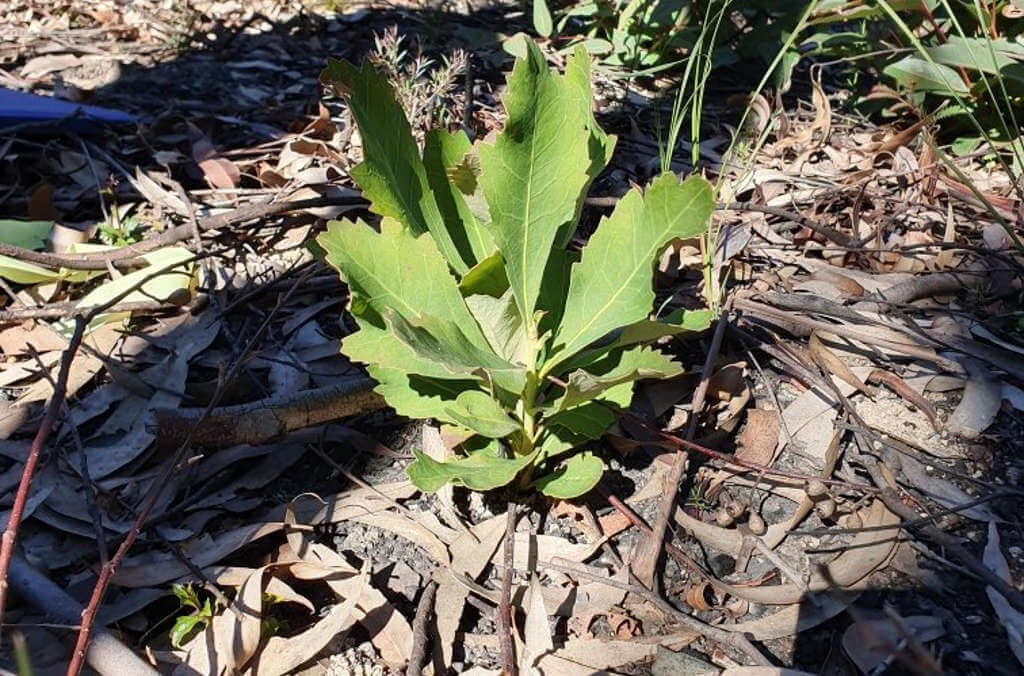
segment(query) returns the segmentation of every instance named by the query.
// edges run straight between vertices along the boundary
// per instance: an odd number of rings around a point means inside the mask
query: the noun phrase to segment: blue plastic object
[[[96,130],[106,124],[122,124],[136,122],[136,117],[122,111],[93,106],[78,104],[50,97],[36,95],[0,88],[0,130],[16,125],[37,124],[50,127],[55,126],[80,133]]]

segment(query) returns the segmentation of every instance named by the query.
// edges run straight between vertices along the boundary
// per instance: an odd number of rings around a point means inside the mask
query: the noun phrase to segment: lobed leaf
[[[331,222],[317,240],[326,252],[326,260],[339,271],[349,287],[352,295],[351,311],[384,329],[383,317],[390,311],[409,319],[425,313],[459,326],[470,344],[484,350],[490,350],[489,345],[466,306],[455,279],[430,235],[417,236],[393,219],[387,218],[382,221],[379,234],[360,221]],[[356,304],[365,304],[369,314]]]
[[[643,196],[636,190],[630,191],[618,204],[612,215],[601,223],[585,249],[580,263],[573,267],[565,311],[554,339],[556,353],[549,363],[549,369],[615,329],[644,320],[650,312],[654,299],[652,284],[653,264],[657,255],[672,239],[691,237],[704,232],[714,204],[710,185],[703,178],[693,177],[681,184],[673,174],[664,174],[654,181]]]
[[[667,378],[680,374],[683,368],[658,351],[645,348],[632,348],[622,352],[616,364],[605,372],[598,374],[579,369],[569,374],[567,386],[563,395],[558,401],[555,408],[559,411],[566,410],[590,401],[617,386],[648,378]]]
[[[366,61],[358,68],[346,61],[329,59],[320,81],[345,97],[361,134],[364,161],[349,172],[371,203],[371,209],[382,216],[393,218],[407,227],[416,235],[430,232],[446,260],[456,272],[462,273],[469,267],[449,233],[439,208],[404,111],[398,103],[388,82]]]
[[[510,483],[520,471],[533,462],[538,452],[513,458],[505,458],[501,456],[500,445],[495,441],[484,448],[468,455],[441,463],[418,451],[414,451],[415,461],[411,463],[407,471],[411,481],[420,490],[429,493],[436,491],[449,482],[460,484],[474,490],[483,491],[490,490]]]
[[[526,58],[518,60],[508,81],[508,93],[505,99],[507,124],[492,146],[484,143],[480,148],[481,173],[480,182],[489,207],[492,232],[504,259],[506,273],[525,326],[534,326],[533,315],[550,254],[560,232],[574,225],[578,205],[588,180],[590,121],[589,81],[580,86],[568,79],[585,77],[587,68],[567,68],[564,77],[551,72],[540,49],[531,41],[527,41]],[[570,62],[576,62],[585,55],[570,56]]]

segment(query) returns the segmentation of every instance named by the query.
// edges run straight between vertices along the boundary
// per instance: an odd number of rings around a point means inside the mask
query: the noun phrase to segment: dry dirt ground
[[[423,643],[434,673],[497,673],[496,624],[506,495],[415,492],[403,473],[414,448],[446,453],[438,428],[351,404],[345,389],[362,383],[363,372],[337,352],[351,328],[345,286],[305,246],[331,217],[371,217],[347,174],[362,152],[344,103],[323,92],[316,79],[327,57],[376,60],[400,90],[416,131],[443,124],[481,138],[502,124],[501,92],[511,61],[500,40],[530,25],[519,6],[344,5],[308,1],[79,3],[12,1],[0,27],[0,86],[127,111],[137,122],[75,133],[28,125],[0,130],[0,217],[54,224],[50,252],[87,241],[118,245],[181,233],[171,248],[202,254],[165,301],[142,297],[93,328],[70,366],[67,396],[28,495],[12,577],[34,568],[49,584],[17,581],[4,618],[3,667],[26,654],[36,674],[63,673],[98,573],[140,520],[142,528],[112,580],[96,621],[113,640],[93,648],[116,660],[129,650],[161,673],[402,674],[414,644]],[[541,649],[534,668],[545,674],[761,674],[735,638],[748,637],[766,663],[813,673],[1015,674],[1022,670],[1024,614],[994,588],[990,570],[1021,594],[1024,328],[1019,308],[1022,259],[999,224],[929,151],[918,125],[877,126],[843,108],[843,92],[800,72],[786,97],[758,99],[750,139],[768,128],[767,143],[755,153],[722,162],[751,73],[717,74],[709,93],[699,171],[721,180],[716,267],[728,281],[719,348],[710,332],[660,345],[688,368],[676,380],[638,385],[630,413],[594,447],[611,469],[596,490],[573,504],[536,499],[525,506],[516,537],[513,582],[520,653]],[[0,476],[5,510],[10,508],[71,332],[73,303],[93,304],[135,268],[111,264],[77,276],[6,277],[0,302]],[[658,171],[658,129],[673,101],[670,82],[613,80],[596,71],[597,119],[620,139],[611,167],[594,183],[580,242],[616,197]],[[650,593],[628,573],[641,570],[648,526],[657,522],[668,476],[686,437],[702,372],[710,377],[693,439],[713,454],[691,448]],[[703,302],[697,242],[677,242],[658,262],[657,288],[663,312]],[[960,168],[1018,230],[1023,214],[1001,173],[968,158]],[[252,423],[316,397],[328,412],[318,424],[267,435]],[[270,210],[264,204],[301,201],[304,207]]]

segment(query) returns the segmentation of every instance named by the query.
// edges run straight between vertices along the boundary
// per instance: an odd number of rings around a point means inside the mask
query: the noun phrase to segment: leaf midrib
[[[640,264],[627,276],[626,280],[603,306],[566,342],[555,362],[561,361],[566,354],[571,354],[571,350],[582,346],[573,346],[573,342],[586,332],[609,308],[621,295],[627,287],[629,282],[633,280],[644,265],[645,261],[649,263],[653,257],[653,253],[661,244],[657,243],[648,248],[647,254],[641,258]],[[688,211],[701,194],[699,189],[680,211],[680,217]],[[671,231],[671,226],[666,226],[657,242],[662,242],[665,234]]]

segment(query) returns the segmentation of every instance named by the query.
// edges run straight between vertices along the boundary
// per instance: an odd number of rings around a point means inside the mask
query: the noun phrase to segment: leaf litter
[[[828,238],[785,216],[736,210],[720,214],[727,235],[716,263],[736,272],[735,293],[778,311],[772,317],[745,310],[729,317],[733,328],[715,365],[716,382],[695,440],[726,455],[726,463],[692,452],[670,542],[699,564],[689,569],[668,555],[660,585],[671,604],[687,607],[686,589],[709,587],[720,598],[687,612],[731,632],[748,632],[788,668],[735,665],[744,655],[712,639],[682,632],[665,610],[606,581],[629,586],[628,555],[642,531],[595,493],[580,503],[580,518],[558,519],[541,503],[515,536],[514,593],[524,666],[542,673],[645,672],[663,652],[699,651],[716,674],[781,674],[820,667],[800,646],[829,639],[863,672],[911,654],[915,642],[944,657],[956,673],[973,673],[972,653],[1020,655],[1020,611],[989,585],[965,586],[938,595],[892,569],[910,537],[883,505],[867,467],[890,474],[903,502],[967,539],[975,555],[1004,580],[1019,579],[1019,543],[1001,549],[995,525],[1013,514],[1000,499],[967,505],[1019,483],[1020,463],[993,450],[1020,437],[1011,416],[1021,383],[998,356],[1020,351],[1019,330],[996,320],[1006,301],[973,285],[907,300],[900,313],[882,303],[906,282],[986,261],[973,249],[1010,250],[997,229],[973,227],[988,216],[960,199],[899,178],[930,170],[919,130],[850,125],[817,79],[810,79],[811,107],[785,110],[789,130],[769,133],[752,176],[727,175],[738,195],[871,240],[859,253],[830,251]],[[102,608],[117,612],[123,639],[143,637],[151,655],[180,672],[285,674],[350,662],[402,668],[413,639],[413,602],[389,580],[439,581],[434,608],[435,666],[472,673],[497,666],[493,621],[501,572],[502,510],[457,488],[426,498],[401,478],[402,458],[419,448],[439,461],[448,453],[441,433],[428,425],[408,429],[383,412],[355,418],[347,435],[332,424],[294,432],[265,446],[195,449],[158,502],[148,527],[115,576],[116,594]],[[168,454],[153,428],[155,410],[210,404],[200,382],[224,391],[216,406],[303,394],[359,373],[338,351],[336,342],[354,328],[339,308],[345,289],[298,246],[329,217],[361,206],[338,203],[260,219],[258,228],[223,227],[221,240],[203,233],[151,251],[149,265],[178,266],[195,252],[214,253],[122,300],[148,307],[102,314],[72,365],[67,416],[28,501],[23,543],[29,559],[84,600],[98,560],[92,509],[109,537],[125,531]],[[345,182],[349,167],[364,158],[342,103],[309,106],[323,58],[353,32],[381,28],[390,16],[320,24],[317,47],[300,50],[274,30],[253,38],[239,27],[247,21],[284,21],[289,3],[267,7],[264,16],[223,3],[215,8],[248,49],[217,64],[201,53],[162,66],[157,46],[173,25],[125,7],[115,12],[115,33],[135,47],[121,82],[94,92],[105,105],[146,106],[175,97],[184,116],[148,122],[146,142],[128,132],[118,147],[98,142],[109,158],[68,143],[54,163],[33,158],[52,188],[36,192],[36,203],[64,221],[102,221],[95,181],[127,168],[115,198],[132,202],[145,235],[269,199],[360,198]],[[4,434],[14,440],[2,475],[12,488],[73,323],[49,317],[0,325],[4,393],[29,415]],[[60,301],[87,308],[133,286],[148,268],[111,264],[83,272],[3,259],[0,272],[19,292],[0,311],[31,309]],[[594,446],[613,472],[600,486],[652,521],[667,466],[658,434],[625,421],[613,432],[626,442]],[[175,653],[159,620],[171,581],[203,581],[167,548],[177,547],[229,599],[194,638]],[[91,40],[53,13],[32,21],[67,31],[64,43],[26,32],[12,76],[45,91],[52,75],[84,65],[72,46]],[[638,386],[660,410],[642,423],[682,435],[689,420],[693,381],[682,377],[670,387]],[[482,133],[501,126],[492,84],[501,81],[501,67],[480,74],[471,123]],[[650,177],[630,165],[628,138],[621,159],[591,192],[614,196]],[[686,266],[664,271],[666,311],[699,292]],[[52,220],[23,226],[12,245],[47,250]],[[697,373],[704,358],[693,341],[666,338],[662,345]],[[919,567],[959,580],[954,562],[920,544]],[[918,598],[885,609],[871,594],[886,589],[910,589]],[[138,87],[147,74],[132,61],[169,73],[165,92]],[[197,80],[225,107],[217,112],[185,95]],[[233,359],[252,359],[238,382],[218,383]],[[553,560],[573,561],[597,581],[543,567]],[[250,355],[242,348],[268,315],[273,328]],[[813,294],[859,312],[864,321],[805,300]],[[971,363],[961,348],[932,339],[937,336],[972,336]],[[743,511],[725,528],[713,516],[729,501]],[[325,464],[310,448],[319,447],[368,489]],[[768,293],[795,295],[804,305],[775,305]],[[934,369],[930,387],[915,386],[928,361]],[[679,245],[676,258],[699,260],[699,251]],[[999,619],[999,628],[987,632],[973,617]],[[221,245],[244,234],[248,251]],[[275,106],[253,109],[275,87]],[[25,604],[19,622],[42,617]],[[638,632],[623,641],[612,624]],[[755,513],[767,531],[751,536]],[[292,500],[311,489],[326,498]],[[831,481],[822,494],[808,477]],[[979,167],[963,164],[985,186]],[[312,269],[290,296],[291,282]],[[391,574],[398,561],[413,571]]]

